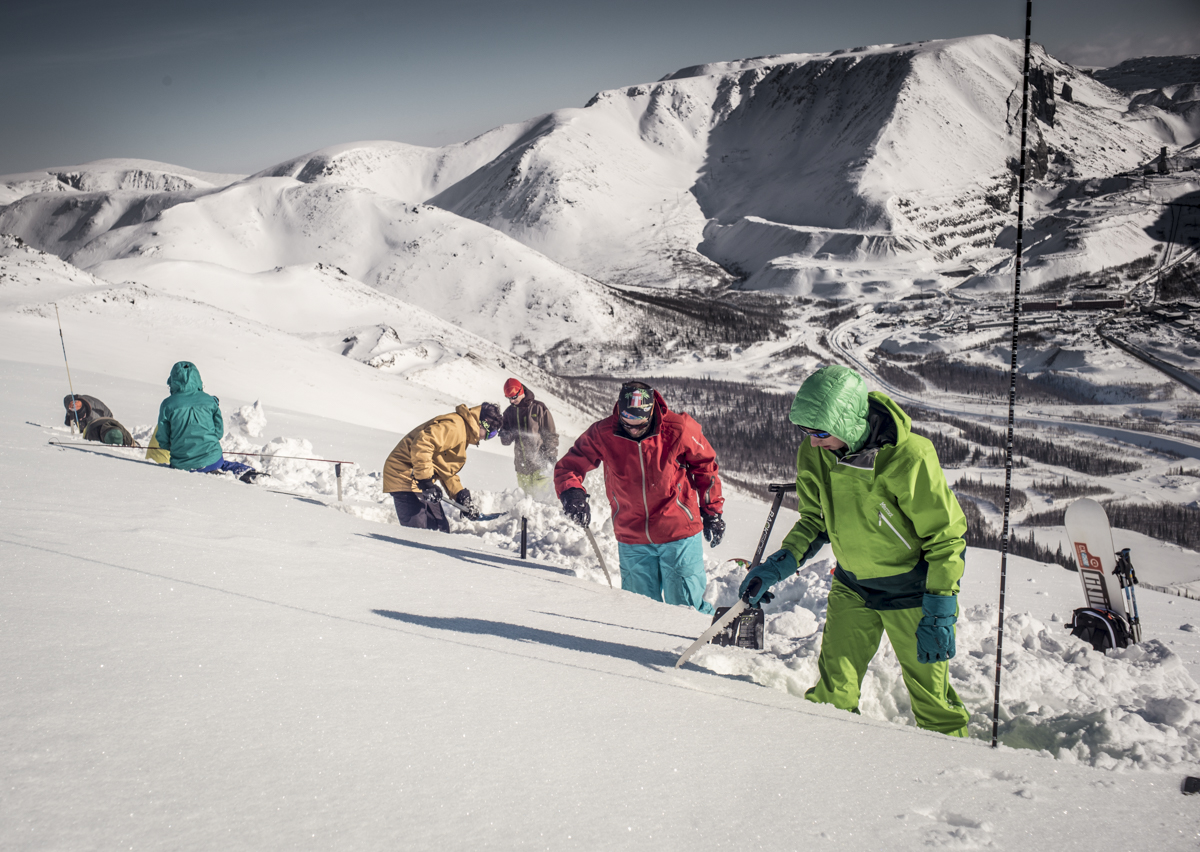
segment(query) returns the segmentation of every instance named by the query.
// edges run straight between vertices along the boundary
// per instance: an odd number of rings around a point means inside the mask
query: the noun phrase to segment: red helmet
[[[525,390],[521,382],[514,378],[508,378],[504,384],[503,390],[505,398],[510,398],[522,394]]]

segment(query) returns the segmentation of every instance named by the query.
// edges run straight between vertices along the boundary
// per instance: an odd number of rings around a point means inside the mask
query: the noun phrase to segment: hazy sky
[[[372,139],[439,145],[467,139],[487,129],[565,107],[582,106],[596,91],[652,81],[684,66],[777,53],[808,52],[989,33],[1020,39],[1024,32],[1024,0],[722,0],[613,0],[604,4],[585,0],[453,0],[389,3],[370,0],[270,2],[80,2],[76,0],[34,0],[9,4],[0,19],[0,175],[112,157],[139,157],[211,171],[246,173],[330,144]],[[1107,66],[1132,56],[1200,53],[1200,2],[1193,0],[1036,0],[1032,36],[1055,56],[1077,64]]]

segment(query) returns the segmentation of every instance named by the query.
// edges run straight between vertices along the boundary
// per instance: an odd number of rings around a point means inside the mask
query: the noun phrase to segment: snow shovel
[[[583,526],[582,528],[596,555],[604,572],[611,589],[613,586],[611,576],[607,568],[606,563],[603,557],[596,541],[589,527]]]
[[[478,514],[475,518],[471,518],[464,507],[443,497],[442,496],[441,501],[445,505],[457,510],[464,518],[478,522],[482,522],[493,521],[500,517],[503,513],[500,512],[487,514]]]
[[[758,588],[751,588],[701,635],[695,642],[684,651],[675,664],[675,668],[681,667],[702,647],[723,631],[749,607],[748,599],[758,592]],[[751,570],[760,563],[785,493],[795,492],[795,483],[769,484],[768,489],[775,493],[773,503],[758,543],[754,557],[748,570]]]

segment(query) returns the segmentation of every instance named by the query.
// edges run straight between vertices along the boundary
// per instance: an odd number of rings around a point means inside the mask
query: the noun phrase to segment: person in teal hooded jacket
[[[202,380],[198,370],[192,362],[180,361],[173,366],[167,383],[171,394],[161,402],[155,436],[159,447],[170,453],[169,466],[179,469],[200,472],[231,472],[246,482],[252,482],[259,472],[242,463],[224,460],[220,440],[224,434],[224,426],[218,398],[204,392]]]
[[[835,365],[822,368],[804,381],[793,402],[789,418],[804,434],[797,454],[797,494],[800,517],[778,551],[748,574],[740,590],[753,605],[773,598],[767,588],[793,574],[828,541],[836,558],[818,664],[819,681],[804,697],[858,713],[861,683],[885,631],[901,666],[918,727],[965,738],[969,716],[948,678],[948,660],[954,656],[958,584],[964,570],[966,519],[947,482],[931,441],[910,432],[911,418],[885,394],[867,391],[863,377],[849,368]]]

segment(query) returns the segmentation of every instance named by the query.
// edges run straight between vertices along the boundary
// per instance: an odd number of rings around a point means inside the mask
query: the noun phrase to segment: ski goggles
[[[485,440],[493,438],[499,433],[499,426],[494,427],[485,420],[480,420],[480,430]]]
[[[803,426],[797,425],[797,429],[803,434],[812,438],[821,439],[832,437],[832,433],[825,431],[812,430]]]
[[[519,391],[505,397],[509,400],[514,402],[522,396],[524,392],[523,391]]]
[[[653,407],[648,408],[630,408],[623,411],[620,414],[621,421],[626,425],[631,426],[640,426],[650,421],[653,411]]]

